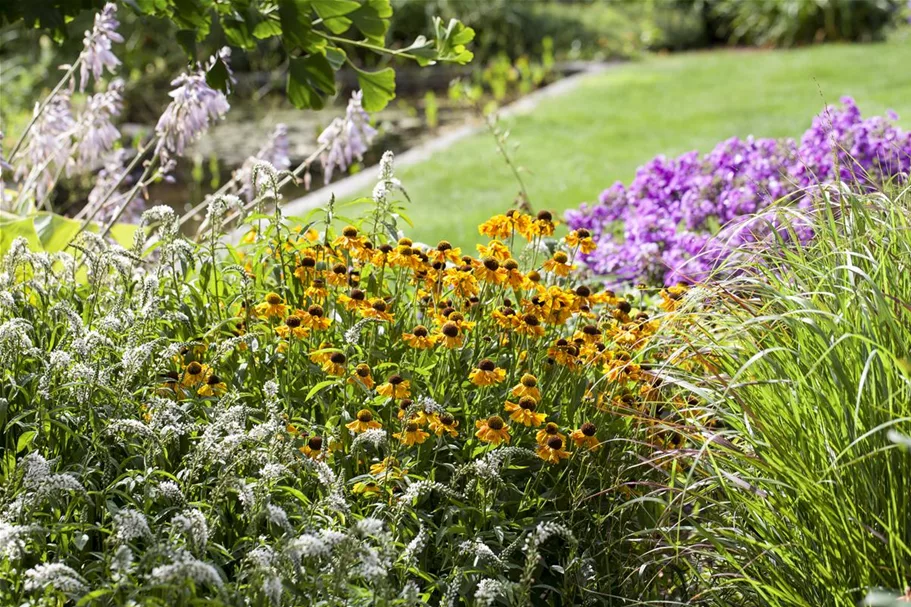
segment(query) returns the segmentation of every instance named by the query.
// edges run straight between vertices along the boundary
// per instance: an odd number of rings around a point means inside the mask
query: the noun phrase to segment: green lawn
[[[629,182],[638,166],[658,154],[675,155],[694,149],[709,151],[718,141],[731,136],[799,136],[826,102],[835,103],[842,95],[854,96],[866,117],[892,108],[901,114],[905,127],[911,124],[911,40],[879,44],[821,46],[791,51],[724,50],[656,57],[622,66],[590,78],[566,95],[544,100],[533,113],[503,121],[511,132],[510,141],[520,143],[515,160],[527,170],[526,181],[533,207],[561,211],[595,199],[601,190],[618,180]],[[398,174],[414,202],[408,211],[415,224],[414,236],[431,244],[444,237],[464,247],[479,241],[476,225],[492,214],[505,210],[516,196],[516,184],[489,134],[480,134],[461,141],[421,163],[400,170]]]

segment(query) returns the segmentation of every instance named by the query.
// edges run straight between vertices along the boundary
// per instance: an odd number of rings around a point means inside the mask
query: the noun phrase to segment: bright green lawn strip
[[[842,95],[854,96],[865,116],[880,114],[890,107],[902,114],[903,124],[911,125],[911,82],[905,66],[911,65],[911,43],[895,41],[881,44],[820,46],[791,51],[726,50],[656,57],[622,66],[590,78],[568,94],[542,101],[533,113],[503,121],[511,131],[510,141],[521,143],[515,159],[528,170],[527,185],[534,207],[561,211],[595,199],[603,189],[618,180],[629,182],[637,167],[658,154],[675,155],[694,149],[706,151],[730,136],[799,137],[826,102],[835,103]],[[461,141],[421,163],[401,169],[398,173],[414,202],[409,209],[417,239],[432,244],[443,237],[469,248],[478,241],[476,225],[492,214],[507,209],[518,191],[489,134],[480,134]]]

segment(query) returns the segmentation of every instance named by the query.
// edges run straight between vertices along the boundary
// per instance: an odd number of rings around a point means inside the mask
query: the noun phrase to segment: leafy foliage
[[[387,49],[384,42],[393,12],[389,0],[287,0],[251,2],[247,0],[216,2],[209,0],[138,0],[132,6],[142,14],[168,20],[177,27],[176,38],[191,58],[197,57],[197,44],[205,41],[217,26],[230,45],[248,51],[254,50],[260,41],[278,40],[290,58],[287,88],[289,98],[298,108],[319,109],[336,93],[335,72],[347,65],[354,66],[346,49],[361,49],[371,53],[412,59],[422,65],[444,62],[468,63],[474,55],[465,47],[474,37],[474,31],[453,19],[447,23],[435,19],[432,38],[420,36],[403,49]],[[82,10],[99,7],[100,3],[83,0],[74,2],[69,0],[46,3],[14,2],[3,5],[2,20],[12,23],[21,20],[26,24],[52,30],[58,39],[67,35],[66,22]],[[395,96],[394,70],[387,68],[377,73],[358,71],[360,79],[371,84],[365,87],[365,106],[375,111],[384,107]],[[224,65],[218,62],[209,69],[209,83],[224,89],[227,85],[228,75]]]

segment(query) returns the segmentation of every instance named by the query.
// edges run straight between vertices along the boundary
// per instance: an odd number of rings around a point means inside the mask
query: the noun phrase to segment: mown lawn
[[[826,102],[835,103],[843,95],[854,96],[866,116],[891,108],[902,114],[902,124],[911,126],[911,40],[865,45],[828,45],[790,51],[727,50],[656,57],[618,67],[588,79],[566,95],[544,100],[532,113],[504,120],[502,124],[511,131],[510,142],[521,144],[514,158],[528,171],[525,177],[533,207],[561,211],[596,198],[600,191],[617,180],[630,181],[637,167],[657,154],[675,155],[694,149],[709,151],[718,141],[731,136],[799,136]],[[515,180],[497,152],[491,135],[484,133],[463,140],[423,162],[398,171],[414,203],[408,211],[415,224],[414,236],[431,244],[444,237],[462,246],[473,246],[479,239],[475,226],[490,215],[508,208],[517,191]]]

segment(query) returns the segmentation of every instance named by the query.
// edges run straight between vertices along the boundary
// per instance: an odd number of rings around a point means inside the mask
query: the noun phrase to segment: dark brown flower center
[[[553,218],[552,213],[546,210],[542,210],[537,213],[537,219],[548,222],[552,221]]]
[[[314,268],[316,264],[316,260],[312,258],[306,257],[301,260],[300,265],[305,268]]]
[[[591,295],[591,291],[590,288],[584,285],[581,285],[575,289],[575,294],[580,297],[587,297]]]
[[[531,314],[527,314],[523,316],[523,321],[526,325],[530,326],[535,327],[540,325],[540,321],[535,315]]]
[[[404,382],[404,378],[402,376],[398,375],[393,375],[389,377],[387,381],[391,384],[395,386],[400,384]]]
[[[452,244],[447,241],[443,240],[445,241],[440,241],[437,246],[437,250],[443,252],[447,251],[452,249]]]
[[[359,289],[352,289],[349,294],[349,296],[352,300],[359,301],[363,301],[366,297],[364,292]]]
[[[192,362],[188,365],[186,370],[188,374],[193,375],[199,375],[202,371],[202,366],[196,362]]]
[[[295,328],[300,327],[301,323],[301,318],[295,315],[291,315],[285,319],[285,324],[290,328]]]
[[[563,251],[557,251],[553,256],[553,260],[560,264],[564,264],[568,261],[568,256]]]
[[[516,260],[512,259],[508,259],[503,264],[505,269],[510,271],[518,269],[518,263]]]
[[[600,332],[596,326],[592,325],[587,325],[582,328],[583,333],[590,336],[594,336],[599,334]]]
[[[504,429],[505,424],[502,418],[498,416],[490,416],[487,421],[487,426],[491,429],[497,431]]]
[[[499,269],[500,265],[498,261],[492,257],[488,257],[483,260],[483,264],[485,268],[491,271],[495,271]]]
[[[370,367],[364,364],[362,364],[357,366],[356,370],[356,374],[360,377],[365,378],[370,375]]]
[[[381,313],[386,311],[387,307],[386,303],[382,300],[377,300],[372,303],[372,309],[376,311]]]
[[[520,408],[528,411],[535,412],[537,403],[534,398],[527,396],[520,399],[519,404]]]
[[[418,424],[414,422],[410,422],[405,426],[405,430],[408,434],[409,433],[417,432],[418,428]]]
[[[494,362],[488,359],[484,359],[479,362],[478,368],[483,371],[494,371],[496,367]]]
[[[324,315],[324,311],[322,307],[318,305],[313,305],[308,308],[308,313],[312,316],[317,317],[321,317]]]
[[[318,436],[313,436],[308,441],[308,447],[313,451],[320,451],[322,447],[323,439]]]
[[[596,432],[596,427],[591,422],[586,422],[582,424],[580,429],[583,435],[590,437],[594,436]]]
[[[373,415],[369,410],[363,409],[358,412],[357,417],[358,421],[366,423],[370,423],[373,419]]]
[[[548,439],[546,444],[550,449],[555,450],[560,450],[563,446],[563,442],[561,438],[557,436],[553,436]]]
[[[442,424],[447,426],[452,425],[455,420],[453,416],[452,415],[448,413],[444,413],[440,418],[440,420]]]
[[[428,335],[428,331],[426,327],[420,325],[414,328],[413,334],[418,337],[425,337]]]
[[[207,384],[211,386],[214,386],[221,383],[222,381],[220,377],[214,374],[213,374],[209,376],[207,380]]]
[[[554,422],[548,422],[545,427],[545,433],[549,435],[556,435],[559,431],[559,427]]]
[[[348,238],[353,238],[357,236],[358,232],[357,228],[352,226],[348,226],[343,229],[342,235]]]
[[[270,293],[272,294],[267,295],[266,300],[268,304],[273,305],[277,305],[282,302],[282,298],[278,295],[274,293]]]
[[[521,379],[522,385],[528,388],[536,387],[537,383],[537,379],[533,375],[529,374],[524,374]]]
[[[345,355],[339,352],[335,352],[330,357],[330,361],[335,364],[343,364],[347,361]]]
[[[458,337],[459,332],[459,328],[455,323],[451,322],[447,322],[442,326],[441,330],[444,335],[450,338]]]

